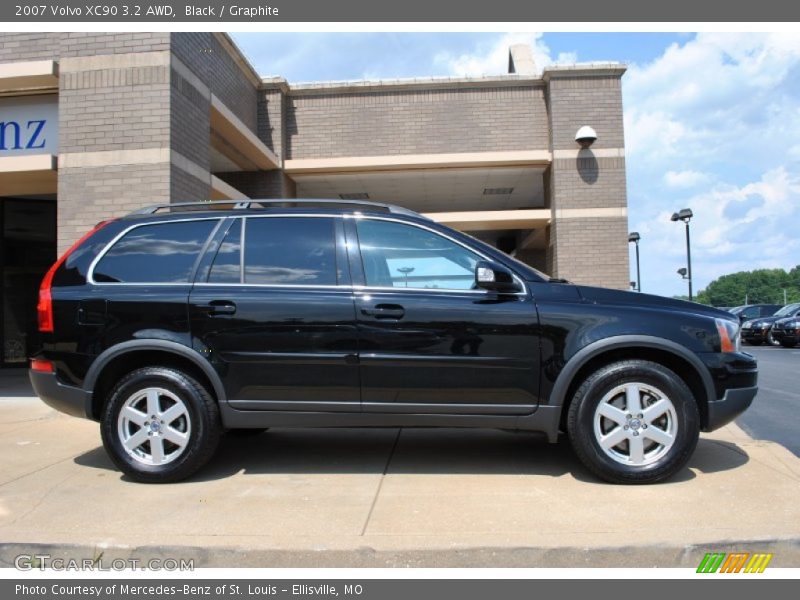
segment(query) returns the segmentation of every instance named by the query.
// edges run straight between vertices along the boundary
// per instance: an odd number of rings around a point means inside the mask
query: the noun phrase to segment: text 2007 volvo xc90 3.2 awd
[[[38,308],[41,349],[32,356],[30,375],[36,393],[56,410],[99,421],[104,446],[116,465],[134,480],[165,483],[190,476],[211,458],[223,431],[279,427],[477,427],[544,432],[552,443],[564,431],[581,460],[598,478],[617,483],[653,483],[677,473],[693,453],[700,433],[724,426],[747,408],[757,393],[757,360],[739,349],[739,321],[728,313],[696,304],[630,292],[575,285],[551,278],[473,238],[404,209],[377,203],[293,200],[156,206],[96,226],[55,263],[41,284]]]

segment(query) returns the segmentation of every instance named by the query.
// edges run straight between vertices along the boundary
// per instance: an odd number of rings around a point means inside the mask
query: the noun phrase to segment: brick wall
[[[598,134],[598,138],[591,148],[620,148],[624,146],[622,119],[621,77],[614,75],[607,76],[586,76],[574,77],[562,76],[551,79],[548,84],[550,113],[550,123],[553,131],[552,148],[557,149],[571,149],[576,147],[574,137],[577,130],[581,125],[587,124],[593,127]]]
[[[78,238],[98,222],[116,216],[120,216],[140,207],[168,199],[170,192],[170,178],[168,164],[116,165],[101,167],[63,169],[59,171],[58,181],[59,195],[57,205],[58,233],[58,250],[61,254]]]
[[[543,86],[515,87],[397,90],[351,93],[316,93],[290,96],[287,100],[286,131],[286,158],[294,158],[408,154],[497,151],[543,148],[548,146],[548,126]]]
[[[208,181],[201,180],[193,175],[174,165],[170,166],[170,178],[169,197],[171,202],[195,202],[201,200],[206,200],[210,198],[210,185]]]
[[[207,171],[210,167],[209,141],[210,137],[210,99],[202,93],[173,69],[171,73],[169,115],[171,148]]]
[[[167,147],[169,143],[169,66],[155,66],[118,69],[105,69],[62,73],[59,79],[59,127],[60,149],[62,153]]]
[[[141,158],[149,152],[170,147],[170,71],[168,65],[97,68],[96,64],[88,65],[81,71],[74,63],[67,69],[63,68],[59,80],[60,153],[76,157],[79,162],[68,160],[58,170],[58,247],[61,252],[98,220],[120,215],[147,204],[170,201],[170,164],[168,158],[155,162]],[[62,34],[61,49],[70,54],[87,56],[168,50],[168,34],[147,34],[124,36],[105,34]],[[128,158],[110,158],[107,151],[134,151]],[[88,158],[95,160],[96,166],[86,166]]]
[[[285,132],[284,125],[285,105],[286,101],[284,93],[279,89],[269,88],[260,92],[258,104],[258,135],[262,142],[281,159],[284,148],[284,138]]]
[[[7,62],[17,62],[37,60],[53,60],[58,58],[61,34],[45,33],[15,33],[5,32],[1,34],[0,53],[0,63]]]
[[[55,60],[66,57],[157,51],[169,49],[169,33],[152,32],[106,33],[85,33],[79,32],[57,33],[21,33],[3,32],[0,47],[0,62],[10,62],[51,59]]]
[[[627,208],[625,162],[623,157],[596,156],[598,151],[624,149],[620,74],[597,76],[560,74],[548,81],[548,105],[553,151],[578,152],[576,157],[555,159],[545,181],[554,218],[550,228],[546,266],[552,275],[568,279],[577,283],[628,289],[629,275],[627,237],[627,217],[603,215],[602,210]],[[591,125],[599,135],[589,150],[579,150],[573,136],[581,125]],[[600,209],[596,216],[559,215],[558,209]]]
[[[204,32],[198,33],[187,33],[177,32],[171,34],[171,48],[175,56],[180,60],[202,81],[209,87],[211,91],[251,129],[257,132],[258,122],[258,98],[257,89],[226,50],[220,44],[213,33]]]
[[[281,171],[275,170],[273,171],[216,173],[215,175],[244,194],[253,199],[296,198],[296,187],[295,182]]]
[[[629,274],[627,234],[628,227],[626,218],[615,218],[595,217],[562,219],[555,224],[558,234],[557,245],[558,275],[575,283],[629,289]]]

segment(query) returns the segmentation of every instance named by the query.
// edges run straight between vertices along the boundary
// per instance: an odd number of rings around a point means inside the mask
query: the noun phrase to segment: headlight
[[[736,352],[740,351],[740,338],[739,334],[740,330],[738,323],[724,319],[716,318],[715,322],[720,339],[720,343],[721,352],[725,353]]]

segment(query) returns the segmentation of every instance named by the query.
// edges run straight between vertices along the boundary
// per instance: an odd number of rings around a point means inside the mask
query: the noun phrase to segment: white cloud
[[[683,227],[669,221],[671,211],[690,206],[696,216],[692,221],[692,252],[696,291],[703,288],[712,279],[732,271],[800,264],[800,239],[784,226],[786,222],[800,222],[800,144],[800,36],[777,34],[708,34],[668,47],[659,58],[645,65],[632,65],[623,80],[631,226],[641,232],[644,290],[670,295],[684,292],[685,285],[673,271],[685,263]]]
[[[669,187],[678,188],[692,188],[709,181],[710,177],[708,174],[691,170],[684,170],[682,171],[667,171],[664,176],[664,181]]]
[[[514,44],[525,43],[532,47],[534,61],[538,70],[555,63],[576,63],[576,55],[572,53],[561,53],[554,59],[551,55],[551,51],[542,38],[542,33],[508,33],[501,36],[492,42],[479,44],[472,52],[455,55],[448,52],[442,52],[434,57],[434,63],[443,67],[446,71],[455,76],[467,76],[500,75],[508,72],[508,55],[509,47]]]

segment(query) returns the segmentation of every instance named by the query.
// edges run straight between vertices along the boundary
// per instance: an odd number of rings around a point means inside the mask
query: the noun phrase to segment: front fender
[[[627,348],[649,348],[668,352],[688,362],[695,370],[702,381],[706,396],[705,400],[709,401],[715,398],[714,385],[710,373],[698,356],[689,350],[673,341],[655,336],[639,335],[620,335],[597,340],[584,347],[573,355],[562,368],[553,385],[548,401],[548,405],[555,406],[563,406],[566,400],[567,393],[573,380],[582,367],[594,358],[610,351]]]

